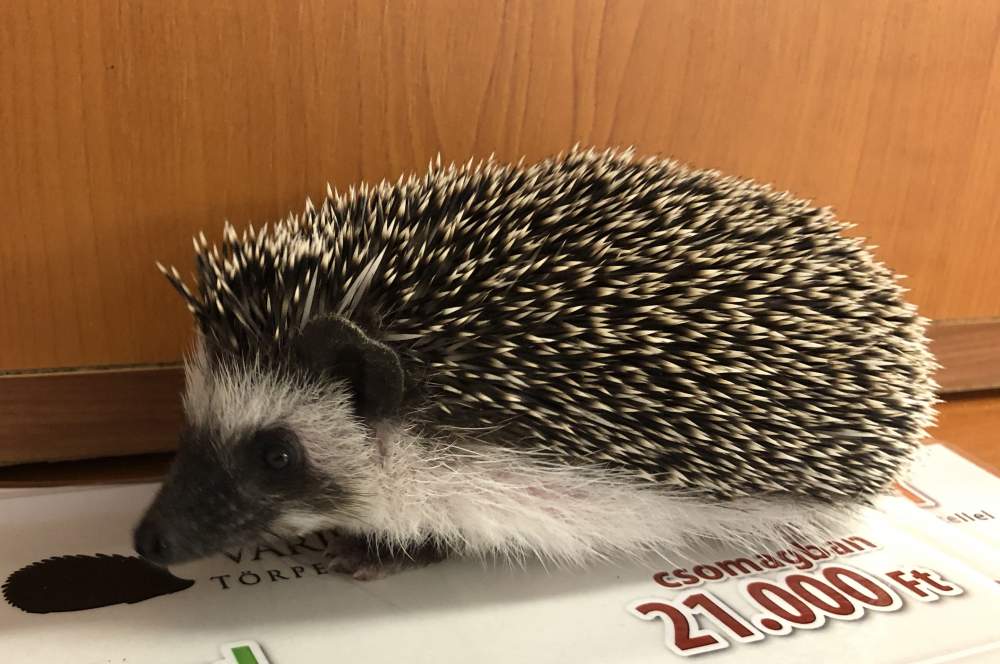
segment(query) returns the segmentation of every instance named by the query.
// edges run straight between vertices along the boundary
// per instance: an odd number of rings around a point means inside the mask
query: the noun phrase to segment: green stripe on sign
[[[238,664],[261,664],[248,646],[238,646],[231,651],[235,659]]]

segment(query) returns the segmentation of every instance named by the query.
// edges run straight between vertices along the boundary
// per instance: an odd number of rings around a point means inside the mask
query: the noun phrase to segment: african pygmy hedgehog
[[[161,269],[183,295],[199,326],[196,348],[186,363],[185,427],[175,465],[136,533],[136,550],[154,561],[170,563],[198,557],[266,533],[282,536],[334,529],[342,536],[332,566],[366,579],[401,561],[424,562],[447,553],[542,557],[566,563],[666,549],[695,537],[746,538],[814,524],[866,504],[898,476],[933,417],[934,385],[923,320],[904,299],[894,276],[827,210],[756,183],[657,159],[636,161],[631,151],[574,151],[529,167],[484,163],[442,167],[439,159],[426,175],[328,195],[322,206],[240,237],[227,222],[221,250],[197,238],[197,292],[190,292],[175,269]]]

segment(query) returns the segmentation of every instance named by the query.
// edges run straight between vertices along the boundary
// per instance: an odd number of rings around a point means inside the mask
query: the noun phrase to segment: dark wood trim
[[[966,392],[988,390],[1000,388],[1000,318],[987,320],[945,321],[933,323],[928,333],[932,340],[931,347],[943,369],[936,375],[943,394],[948,395]]]
[[[0,488],[47,487],[73,485],[80,486],[106,484],[120,484],[158,481],[164,476],[174,455],[169,453],[162,453],[120,457],[46,463],[29,463],[4,467],[0,467]]]
[[[93,458],[115,457],[174,450],[182,413],[179,396],[183,386],[183,373],[178,367],[0,376],[0,465]]]
[[[114,457],[168,452],[173,450],[182,418],[179,395],[183,385],[182,371],[176,366],[0,375],[0,466]],[[945,395],[1000,387],[1000,320],[937,323],[930,328],[933,349],[944,367],[937,377]]]

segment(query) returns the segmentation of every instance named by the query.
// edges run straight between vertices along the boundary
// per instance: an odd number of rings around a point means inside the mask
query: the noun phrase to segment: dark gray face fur
[[[211,439],[211,434],[192,430],[183,435],[178,455],[164,484],[133,535],[136,552],[153,562],[164,565],[183,562],[213,554],[228,546],[241,544],[269,531],[277,518],[291,509],[310,512],[330,509],[338,494],[336,487],[310,467],[305,451],[291,429],[278,426],[253,432],[225,445]]]
[[[191,425],[181,438],[178,456],[163,486],[133,535],[136,551],[148,560],[165,565],[203,557],[267,534],[300,534],[352,509],[346,489],[361,471],[369,428],[378,420],[394,415],[402,399],[404,379],[400,363],[392,349],[368,337],[358,326],[334,315],[313,320],[297,333],[283,371],[272,372],[255,365],[214,363],[201,351],[188,363],[185,408]]]

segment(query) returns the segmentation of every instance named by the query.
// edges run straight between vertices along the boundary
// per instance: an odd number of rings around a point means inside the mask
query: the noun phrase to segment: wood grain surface
[[[943,394],[1000,389],[1000,319],[976,321],[943,321],[930,326],[931,348],[942,368],[936,376]]]
[[[182,417],[179,395],[183,385],[183,373],[175,367],[107,371],[88,371],[43,375],[0,376],[0,465],[110,457],[169,451],[175,448]]]
[[[880,256],[908,276],[913,298],[928,316],[939,319],[1000,316],[1000,113],[1000,3],[990,0],[801,2],[797,0],[501,1],[465,0],[179,0],[173,3],[132,0],[6,0],[0,4],[0,222],[0,369],[12,369],[165,362],[179,359],[191,329],[187,312],[153,267],[156,259],[190,270],[190,236],[203,227],[215,238],[223,220],[264,222],[301,208],[305,195],[319,197],[327,180],[339,187],[422,168],[439,150],[446,159],[541,157],[580,142],[598,146],[625,145],[772,182],[835,208],[878,244]]]
[[[154,454],[48,463],[40,462],[14,466],[0,467],[0,488],[50,487],[132,483],[159,481],[165,474],[174,455],[170,453]]]
[[[939,412],[938,425],[930,431],[932,439],[943,443],[994,473],[1000,475],[1000,391],[992,391],[969,396],[956,398],[941,405]]]

